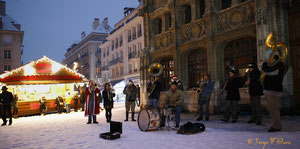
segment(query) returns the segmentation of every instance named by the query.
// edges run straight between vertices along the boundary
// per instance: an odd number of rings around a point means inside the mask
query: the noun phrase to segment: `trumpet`
[[[201,93],[202,93],[204,84],[203,81],[201,81],[200,86],[199,88],[195,88],[192,90],[195,90],[198,94]]]

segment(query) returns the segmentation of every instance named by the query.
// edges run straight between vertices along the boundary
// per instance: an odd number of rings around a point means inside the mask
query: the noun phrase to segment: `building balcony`
[[[175,30],[173,29],[166,31],[156,35],[153,37],[154,45],[155,50],[164,49],[168,48],[172,46],[175,46]]]
[[[138,58],[139,57],[138,54],[129,53],[128,55],[128,59]]]

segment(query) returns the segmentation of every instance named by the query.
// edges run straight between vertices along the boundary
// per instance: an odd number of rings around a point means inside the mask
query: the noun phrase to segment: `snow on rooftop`
[[[8,15],[2,16],[1,14],[0,16],[2,19],[2,29],[0,30],[6,30],[17,31],[21,31],[16,27],[14,25],[14,24],[18,24],[17,22]]]

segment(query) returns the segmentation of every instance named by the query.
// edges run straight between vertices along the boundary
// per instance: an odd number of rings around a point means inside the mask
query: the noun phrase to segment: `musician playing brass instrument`
[[[160,95],[161,89],[162,88],[160,82],[154,77],[156,76],[151,76],[150,78],[150,82],[147,87],[147,91],[149,96],[148,101],[148,105],[153,108],[157,108],[158,106],[159,99]]]

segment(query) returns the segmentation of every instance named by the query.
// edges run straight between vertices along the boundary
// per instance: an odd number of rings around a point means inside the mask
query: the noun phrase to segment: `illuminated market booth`
[[[79,86],[83,86],[83,84],[86,80],[84,76],[69,68],[45,56],[41,58],[13,70],[0,75],[0,84],[7,85],[9,91],[17,95],[19,99],[19,103],[18,105],[19,111],[18,115],[23,115],[36,114],[40,113],[39,108],[40,104],[39,100],[44,96],[47,100],[47,112],[57,111],[55,101],[56,97],[61,96],[65,99],[69,93],[72,95],[79,91]],[[73,100],[71,105],[73,108]]]

